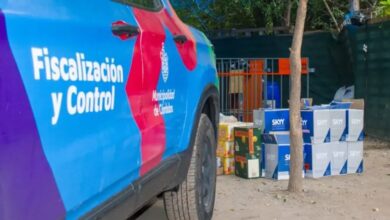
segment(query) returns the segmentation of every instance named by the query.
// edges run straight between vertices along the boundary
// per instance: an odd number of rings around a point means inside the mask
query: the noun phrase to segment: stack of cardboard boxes
[[[234,174],[234,144],[233,139],[234,127],[238,125],[238,123],[221,123],[219,126],[219,135],[217,149],[217,159],[218,165],[217,163],[218,169],[217,174],[221,175],[226,174],[224,175],[229,175]]]
[[[219,133],[217,151],[217,169],[218,167],[217,174],[220,175],[235,175],[235,168],[234,157],[235,153],[234,138],[234,127],[250,126],[252,123],[233,122],[235,123],[220,123],[219,128]]]
[[[254,126],[259,128],[263,130],[262,141],[262,156],[260,165],[261,169],[261,176],[263,177],[275,179],[288,179],[290,157],[289,138],[289,127],[290,129],[289,110],[287,109],[262,109],[254,111]]]
[[[337,104],[324,108],[315,108],[308,110],[302,111],[302,121],[304,136],[304,147],[305,169],[306,177],[313,178],[320,178],[326,176],[342,175],[363,172],[363,143],[364,135],[363,133],[364,111],[360,109],[350,109],[343,104]]]
[[[362,173],[364,168],[363,169],[363,165],[364,157],[363,159],[364,145],[364,110],[358,109],[348,109],[346,114],[347,120],[347,133],[346,140],[348,147],[347,173],[350,174],[358,173]]]
[[[335,108],[330,111],[330,127],[331,135],[330,139],[331,151],[331,175],[343,175],[347,174],[348,147],[348,143],[346,141],[346,137],[348,133],[347,119],[348,109],[339,109]]]
[[[302,121],[302,125],[304,145],[304,162],[305,176],[311,178],[318,178],[331,175],[331,160],[332,146],[330,142],[331,138],[330,121],[330,110],[327,108],[317,107],[319,108],[313,108],[306,110],[301,111]]]
[[[262,170],[264,170],[264,174],[263,177],[278,180],[285,180],[289,179],[290,161],[290,149],[289,132],[283,133],[278,132],[278,133],[263,134],[264,148],[264,157],[265,161],[262,164]]]
[[[260,109],[254,111],[254,124],[242,123],[222,123],[219,128],[219,140],[217,152],[219,168],[219,174],[229,175],[234,174],[247,179],[263,177],[279,180],[289,179],[290,161],[290,136],[289,132],[290,126],[289,109]],[[342,175],[363,172],[363,145],[364,135],[363,131],[364,109],[353,109],[351,103],[335,103],[326,106],[310,107],[301,111],[303,136],[303,148],[304,166],[301,174],[308,178],[319,178],[327,176]]]
[[[304,160],[303,175],[308,178],[319,178],[334,175],[343,175],[353,173],[359,173],[363,172],[363,141],[364,137],[363,133],[364,111],[361,109],[350,109],[351,103],[338,103],[330,105],[307,108],[301,111],[303,134],[303,152]],[[288,109],[276,109],[272,110],[254,110],[254,125],[263,130],[262,141],[262,156],[260,164],[261,173],[262,177],[280,180],[289,178],[290,161],[289,120],[289,113]]]

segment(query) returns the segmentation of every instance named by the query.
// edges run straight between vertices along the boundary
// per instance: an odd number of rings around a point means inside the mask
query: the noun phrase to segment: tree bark
[[[301,92],[301,72],[302,68],[301,59],[301,52],[307,9],[308,0],[300,0],[298,8],[293,39],[291,50],[290,59],[291,78],[290,103],[290,149],[291,153],[290,168],[290,178],[288,188],[289,192],[302,192],[303,188],[303,179],[302,175],[303,165],[303,145],[302,130],[300,106]]]
[[[323,0],[324,3],[328,11],[328,12],[330,15],[333,21],[338,32],[339,32],[341,31],[339,27],[338,23],[334,15],[327,2],[327,0]]]
[[[285,13],[285,19],[284,17],[285,27],[289,29],[290,29],[291,25],[291,16],[292,4],[292,0],[288,0],[287,7]]]
[[[350,11],[352,12],[359,11],[360,9],[360,0],[349,0],[350,4]]]

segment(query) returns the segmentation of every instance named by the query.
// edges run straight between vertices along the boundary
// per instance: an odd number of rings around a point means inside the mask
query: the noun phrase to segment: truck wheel
[[[216,179],[216,139],[213,125],[207,115],[202,114],[197,128],[196,137],[189,169],[187,176],[184,182],[174,191],[165,192],[163,195],[166,213],[169,220],[210,220],[212,217],[215,199]]]

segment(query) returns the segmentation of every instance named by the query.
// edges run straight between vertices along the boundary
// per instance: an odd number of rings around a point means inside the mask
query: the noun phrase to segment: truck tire
[[[177,190],[165,192],[163,196],[166,214],[169,220],[209,220],[212,218],[215,200],[216,178],[216,139],[213,125],[209,118],[204,114],[202,114],[197,128],[196,137],[189,169],[186,179],[182,184],[178,186]]]

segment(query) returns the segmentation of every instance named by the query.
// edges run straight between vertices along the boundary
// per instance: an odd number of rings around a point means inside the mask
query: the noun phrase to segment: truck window
[[[160,0],[115,0],[129,5],[136,7],[148,10],[154,11],[158,11],[162,6],[162,4]]]

